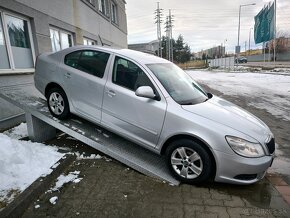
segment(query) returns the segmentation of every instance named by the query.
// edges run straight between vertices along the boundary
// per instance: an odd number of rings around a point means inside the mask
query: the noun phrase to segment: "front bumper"
[[[267,156],[256,158],[248,158],[240,156],[236,154],[231,155],[218,151],[214,151],[215,153],[216,163],[217,167],[215,181],[218,182],[222,182],[234,184],[251,184],[256,182],[262,179],[265,175],[267,170],[271,165],[273,160],[273,156]]]

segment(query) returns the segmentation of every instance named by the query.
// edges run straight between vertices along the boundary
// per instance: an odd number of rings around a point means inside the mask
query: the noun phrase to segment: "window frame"
[[[83,45],[85,45],[84,41],[87,40],[89,42],[93,42],[94,44],[92,45],[98,45],[98,42],[95,40],[89,39],[91,38],[83,37]],[[92,46],[90,45],[86,44],[88,45],[86,46]]]
[[[0,74],[3,70],[4,72],[11,71],[32,72],[34,71],[35,63],[36,59],[34,43],[33,39],[32,32],[31,24],[29,18],[16,14],[12,12],[8,12],[0,8],[0,18],[2,22],[4,41],[4,46],[6,46],[6,47],[10,68],[6,69],[0,69]],[[20,69],[15,67],[15,64],[12,50],[10,40],[8,33],[7,23],[6,18],[6,16],[9,16],[17,18],[23,20],[27,22],[27,26],[29,39],[30,47],[32,55],[33,68]]]
[[[113,1],[111,1],[111,9],[110,7],[111,11],[111,20],[114,24],[118,24],[118,8],[117,4]],[[113,5],[115,8],[115,12],[114,14]]]
[[[75,50],[68,53],[64,55],[63,62],[63,64],[67,67],[69,67],[79,71],[87,75],[89,75],[95,78],[103,79],[105,75],[106,71],[106,70],[108,67],[108,65],[110,61],[111,53],[110,53],[103,51],[91,49],[81,49],[79,50]],[[104,53],[109,55],[102,77],[100,77],[91,73],[84,71],[78,68],[78,67],[76,68],[66,64],[65,61],[67,56],[71,54],[79,52],[81,53],[78,59],[78,63],[79,62],[82,56],[83,52],[89,52],[87,51],[92,52],[99,52]]]
[[[110,5],[109,1],[107,0],[98,0],[98,10],[100,13],[108,18],[110,17],[110,11],[109,13],[110,8],[107,6]],[[103,7],[101,6],[103,6],[102,1],[104,2],[104,10],[103,12]]]
[[[61,34],[62,33],[66,34],[71,36],[72,46],[70,47],[73,47],[75,43],[74,42],[73,33],[65,30],[63,30],[59,28],[53,26],[49,26],[49,31],[52,30],[56,31],[58,32],[58,36],[60,41],[59,40],[60,45],[60,49],[59,51],[63,50],[64,49],[62,45]],[[57,51],[53,51],[53,48],[51,43],[52,52],[59,52]],[[50,39],[51,41],[51,38]]]

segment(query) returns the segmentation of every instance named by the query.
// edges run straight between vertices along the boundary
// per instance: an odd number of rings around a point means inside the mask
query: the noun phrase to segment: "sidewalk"
[[[20,115],[24,113],[22,110],[15,106],[0,98],[0,130],[5,129],[14,125],[22,121],[24,117],[18,117],[18,115]],[[0,89],[3,88],[12,88],[16,86],[23,85],[21,84],[33,83],[33,75],[31,74],[25,74],[23,75],[0,75]],[[13,118],[16,117],[16,119]]]

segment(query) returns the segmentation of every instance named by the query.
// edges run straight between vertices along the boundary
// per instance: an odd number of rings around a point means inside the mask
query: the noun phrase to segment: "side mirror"
[[[150,86],[143,86],[139,87],[135,92],[135,95],[141,97],[153,99],[156,97],[153,90]]]

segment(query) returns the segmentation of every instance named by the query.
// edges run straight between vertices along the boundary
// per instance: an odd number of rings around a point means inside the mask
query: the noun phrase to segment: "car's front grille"
[[[275,150],[275,141],[273,137],[267,144],[266,142],[266,145],[270,154],[273,154]]]
[[[236,176],[233,178],[240,180],[245,180],[243,181],[249,180],[253,180],[257,178],[257,174],[241,174]]]

